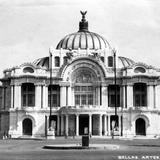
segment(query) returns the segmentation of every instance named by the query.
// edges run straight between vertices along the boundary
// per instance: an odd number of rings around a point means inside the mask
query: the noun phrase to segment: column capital
[[[70,83],[68,82],[60,82],[59,85],[61,87],[66,87],[70,86]]]
[[[44,86],[46,84],[42,83],[36,83],[33,85],[38,86]]]
[[[157,86],[157,84],[151,83],[147,83],[147,86]]]
[[[13,85],[18,86],[22,86],[22,83],[16,83]]]
[[[127,83],[127,86],[133,87],[134,83]]]
[[[99,113],[96,115],[103,116],[103,113]]]
[[[103,82],[102,84],[101,82],[101,86],[104,87],[108,87],[110,85],[108,84],[107,84]]]

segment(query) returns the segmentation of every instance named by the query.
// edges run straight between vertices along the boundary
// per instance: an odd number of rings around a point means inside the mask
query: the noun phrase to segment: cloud
[[[84,0],[37,0],[39,1],[35,0],[0,0],[0,6],[21,6],[25,7],[30,6],[50,6],[55,5],[53,6],[58,5],[82,5],[93,4],[97,1],[95,0],[86,0],[88,1]]]

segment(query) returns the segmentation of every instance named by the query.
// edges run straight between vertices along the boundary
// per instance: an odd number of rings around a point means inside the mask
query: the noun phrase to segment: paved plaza
[[[44,149],[44,146],[49,145],[68,145],[68,146],[72,144],[79,145],[81,145],[81,138],[74,138],[76,139],[70,138],[70,137],[66,139],[63,137],[59,138],[54,139],[56,140],[36,139],[12,139],[0,140],[0,160],[33,160],[31,159],[38,160],[102,160],[108,160],[115,159],[113,160],[122,159],[128,160],[133,159],[160,159],[160,139],[149,139],[151,140],[143,139],[133,139],[135,140],[127,139],[117,139],[111,140],[113,139],[99,138],[91,138],[90,140],[90,144],[91,146],[95,145],[100,146],[109,146],[105,148],[93,149],[94,148],[88,149],[78,149],[80,150],[74,149],[56,149]],[[118,147],[113,147],[113,146],[117,146]]]

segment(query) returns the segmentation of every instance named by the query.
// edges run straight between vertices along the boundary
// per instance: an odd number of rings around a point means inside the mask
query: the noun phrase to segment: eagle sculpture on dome
[[[82,19],[85,19],[85,14],[86,16],[87,11],[80,11],[80,12],[82,15]]]

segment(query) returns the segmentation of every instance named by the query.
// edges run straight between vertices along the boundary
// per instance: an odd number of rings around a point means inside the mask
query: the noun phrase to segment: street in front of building
[[[116,148],[110,147],[105,148],[107,149],[69,149],[65,150],[61,149],[57,150],[49,149],[42,148],[46,145],[64,145],[75,144],[79,145],[81,142],[81,137],[73,139],[69,137],[69,138],[66,139],[62,137],[60,138],[56,138],[55,140],[37,139],[14,139],[0,140],[0,160],[9,160],[7,159],[16,160],[33,160],[31,159],[38,160],[74,160],[87,160],[91,159],[94,160],[98,160],[102,159],[105,160],[109,160],[113,159],[116,160],[120,159],[124,160],[137,159],[145,159],[149,160],[156,159],[160,159],[160,139],[138,139],[130,140],[114,139],[94,138],[90,139],[90,145],[100,145],[117,146]]]

